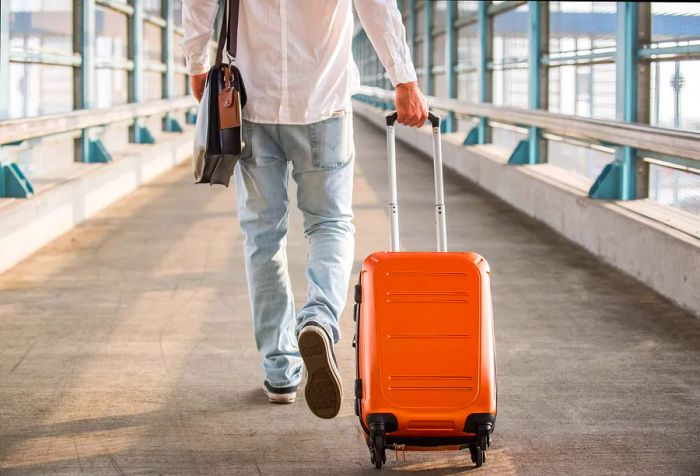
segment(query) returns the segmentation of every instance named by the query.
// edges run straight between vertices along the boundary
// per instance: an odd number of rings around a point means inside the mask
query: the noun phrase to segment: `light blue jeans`
[[[267,380],[274,388],[298,385],[301,379],[303,363],[298,350],[297,334],[306,323],[313,321],[322,326],[337,344],[340,338],[338,322],[346,301],[347,291],[354,254],[354,227],[352,223],[352,198],[354,151],[351,112],[319,122],[303,125],[284,125],[243,122],[243,135],[245,146],[234,173],[240,226],[245,237],[244,247],[246,270],[257,347],[263,358],[263,365]],[[309,244],[306,271],[308,292],[306,301],[296,314],[289,275],[286,249],[289,209],[288,184],[290,170],[297,187],[297,203],[303,215],[304,232]]]

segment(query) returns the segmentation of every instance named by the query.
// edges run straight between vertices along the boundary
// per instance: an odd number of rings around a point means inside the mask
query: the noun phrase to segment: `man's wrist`
[[[410,81],[412,82],[398,83],[396,87],[397,90],[409,90],[414,89],[418,87],[417,81]]]

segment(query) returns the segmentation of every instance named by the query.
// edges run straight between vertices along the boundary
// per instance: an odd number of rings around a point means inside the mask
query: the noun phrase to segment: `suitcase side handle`
[[[437,252],[447,252],[446,233],[446,212],[444,200],[443,172],[441,142],[440,117],[430,111],[428,117],[432,127],[432,141],[434,172],[435,196],[435,219],[437,231]],[[389,204],[391,223],[391,251],[400,251],[399,236],[399,225],[396,168],[395,137],[395,123],[397,119],[397,111],[393,110],[386,115],[387,135],[387,147],[390,197]]]

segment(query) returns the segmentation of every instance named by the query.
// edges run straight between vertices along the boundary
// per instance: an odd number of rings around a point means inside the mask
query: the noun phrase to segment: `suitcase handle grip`
[[[437,231],[437,252],[447,252],[446,233],[446,214],[444,198],[440,122],[440,117],[429,110],[428,118],[432,126],[432,142],[434,169],[435,197],[435,219]],[[397,111],[393,110],[386,115],[387,135],[387,147],[390,197],[389,206],[391,221],[391,251],[400,251],[399,234],[399,224],[397,188],[395,142],[395,123],[397,119]]]
[[[432,127],[439,127],[441,121],[440,117],[435,114],[430,110],[428,113],[428,119],[431,123]],[[398,116],[397,111],[393,111],[386,116],[386,126],[394,126]]]

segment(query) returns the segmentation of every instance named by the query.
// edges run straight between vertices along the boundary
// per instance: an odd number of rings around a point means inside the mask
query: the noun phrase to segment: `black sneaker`
[[[308,374],[305,390],[306,402],[312,412],[318,417],[329,419],[335,417],[339,412],[342,400],[342,382],[334,354],[332,341],[322,327],[314,323],[309,323],[303,327],[298,337],[299,350],[304,362]]]
[[[266,379],[264,383],[263,389],[268,398],[268,400],[272,403],[288,404],[294,402],[296,397],[297,386],[293,386],[281,388],[272,387]]]

